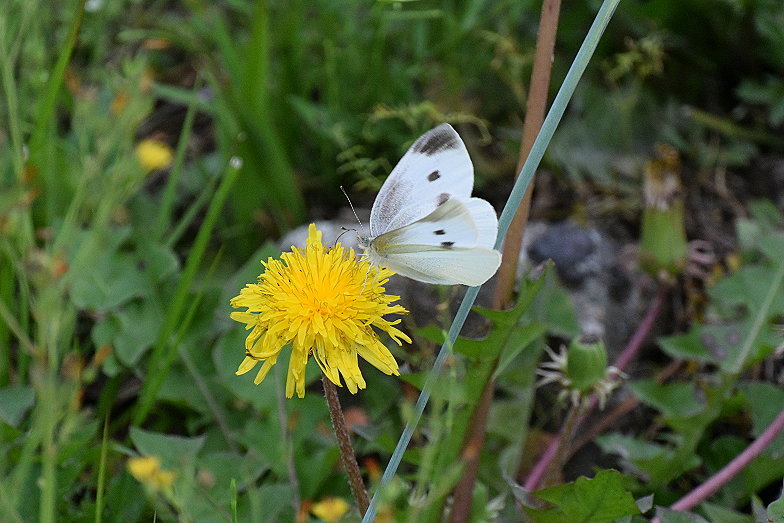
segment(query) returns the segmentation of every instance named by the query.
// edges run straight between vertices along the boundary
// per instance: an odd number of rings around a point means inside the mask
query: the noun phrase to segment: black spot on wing
[[[434,231],[434,234],[437,235],[442,235],[446,234],[446,231],[444,229],[441,229]]]
[[[440,178],[441,176],[438,170],[435,170],[428,175],[427,178],[428,181],[432,182]]]
[[[441,242],[441,246],[447,249],[451,249],[455,242],[451,241],[443,241],[445,242]]]
[[[449,200],[450,195],[447,193],[442,193],[438,196],[437,201],[437,206],[443,205],[447,201]]]
[[[444,128],[434,130],[420,137],[412,146],[412,151],[429,156],[445,150],[458,148],[458,144],[453,131],[449,128],[445,126]]]

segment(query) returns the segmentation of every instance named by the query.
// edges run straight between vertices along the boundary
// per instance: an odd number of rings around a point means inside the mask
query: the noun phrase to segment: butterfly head
[[[369,237],[358,233],[357,238],[357,242],[359,247],[366,251],[370,248],[372,242],[372,238]]]

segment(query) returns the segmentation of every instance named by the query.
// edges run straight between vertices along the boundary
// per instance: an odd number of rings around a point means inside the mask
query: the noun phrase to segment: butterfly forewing
[[[420,137],[409,149],[389,176],[379,192],[372,209],[370,221],[371,237],[375,237],[392,230],[405,226],[426,216],[451,198],[469,198],[473,188],[473,165],[463,142],[454,129],[448,124],[442,124]]]
[[[376,263],[383,265],[405,276],[429,283],[476,285],[483,283],[496,272],[501,259],[500,254],[492,248],[497,228],[496,213],[487,201],[476,198],[465,200],[451,199],[425,217],[404,227],[390,231],[373,240],[370,251],[371,259]]]

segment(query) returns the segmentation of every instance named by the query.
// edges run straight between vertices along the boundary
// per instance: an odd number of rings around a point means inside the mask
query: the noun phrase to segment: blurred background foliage
[[[5,520],[149,520],[154,509],[163,519],[274,521],[307,515],[308,506],[329,496],[348,496],[317,383],[305,399],[281,403],[282,373],[258,387],[233,373],[241,359],[245,332],[228,320],[229,299],[259,274],[258,260],[280,253],[274,242],[286,231],[311,220],[334,217],[346,203],[339,187],[345,184],[356,206],[367,208],[391,167],[417,135],[445,120],[457,125],[475,161],[478,193],[500,209],[512,185],[541,3],[528,0],[291,1],[7,0],[0,7],[0,475],[0,512]],[[754,230],[780,231],[784,180],[772,174],[784,163],[784,11],[779,0],[631,0],[621,3],[544,159],[546,200],[534,206],[535,217],[609,223],[625,238],[638,238],[643,168],[661,142],[678,150],[682,162],[688,236],[709,239],[723,257],[740,248],[734,226],[751,198],[769,198],[773,211],[752,213],[740,236],[747,243]],[[358,419],[357,449],[372,483],[389,454],[412,405],[414,389],[368,371],[368,389],[347,405]],[[413,478],[419,505],[410,517],[435,519],[456,473],[433,455],[439,443],[455,451],[461,440],[439,429],[460,387],[441,392],[410,460],[425,467]],[[528,355],[506,368],[499,385],[502,396],[491,419],[489,448],[503,456],[521,444],[519,431],[510,436],[509,421],[530,411],[533,360]],[[560,84],[600,3],[591,0],[563,6],[553,66],[552,94]],[[529,313],[544,327],[532,343],[541,351],[547,332],[564,338],[575,334],[573,314],[555,285]],[[160,457],[162,469],[177,472],[173,489],[157,489],[131,478],[124,463],[136,454]],[[501,510],[490,502],[507,488],[491,458],[479,474],[477,520]],[[395,352],[398,361],[424,371],[433,349],[422,335],[419,354]],[[724,497],[729,507],[747,500],[754,489],[737,487]],[[388,510],[405,510],[410,494],[401,482]],[[688,344],[668,343],[670,352],[697,350]],[[703,432],[690,434],[689,451],[699,447]],[[717,289],[717,308],[729,300],[729,292]],[[651,388],[638,393],[658,406]],[[436,470],[442,479],[428,495]],[[721,409],[713,404],[707,425]],[[684,473],[660,473],[667,480]]]

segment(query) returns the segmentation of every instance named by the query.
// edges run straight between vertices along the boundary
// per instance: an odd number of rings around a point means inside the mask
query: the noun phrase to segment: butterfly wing
[[[477,197],[464,200],[450,199],[426,216],[404,227],[390,231],[372,240],[368,253],[373,263],[386,266],[399,274],[427,283],[440,284],[461,284],[471,286],[481,285],[495,273],[501,261],[501,254],[493,248],[497,232],[497,218],[494,210],[488,202]]]
[[[388,232],[405,226],[426,216],[450,198],[469,198],[472,192],[474,179],[473,166],[465,146],[458,134],[449,124],[442,124],[423,135],[415,141],[386,180],[378,194],[371,211],[370,224],[370,237],[376,237]]]

